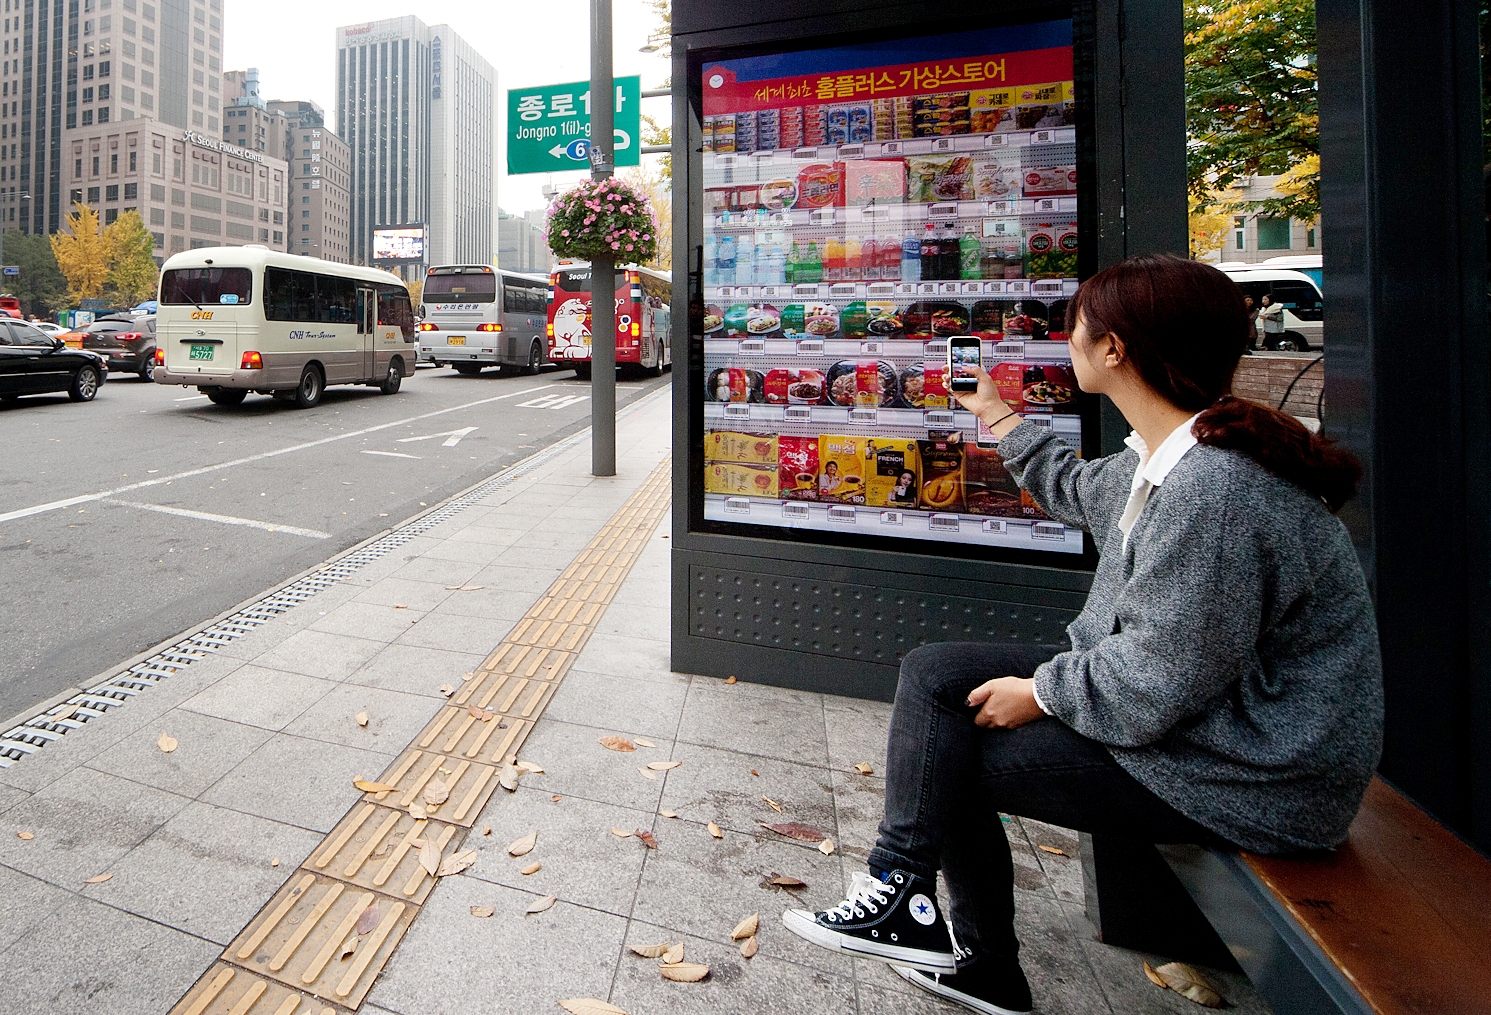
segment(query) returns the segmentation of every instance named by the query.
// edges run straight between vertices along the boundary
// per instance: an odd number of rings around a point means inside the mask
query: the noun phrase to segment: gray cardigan
[[[1013,476],[1054,519],[1091,532],[1101,555],[1086,606],[1067,630],[1073,647],[1036,670],[1036,690],[1046,707],[1074,730],[1105,745],[1122,768],[1177,810],[1249,851],[1272,852],[1331,847],[1343,842],[1382,751],[1383,699],[1380,652],[1372,604],[1348,532],[1320,501],[1237,452],[1201,445],[1190,449],[1151,496],[1131,531],[1127,553],[1117,526],[1139,461],[1134,451],[1086,462],[1044,428],[1024,423],[998,445]]]

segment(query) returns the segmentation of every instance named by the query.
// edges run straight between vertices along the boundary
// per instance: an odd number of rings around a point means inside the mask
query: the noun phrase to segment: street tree
[[[160,273],[153,256],[154,240],[137,211],[131,210],[123,213],[116,221],[105,227],[102,237],[105,244],[109,267],[108,288],[121,305],[132,306],[156,296]]]
[[[5,278],[5,289],[21,301],[23,313],[49,319],[69,305],[67,282],[59,270],[51,245],[46,236],[12,229],[5,232],[3,244],[6,261],[18,267],[21,274]]]
[[[74,305],[86,299],[99,299],[110,274],[108,246],[99,230],[99,216],[97,210],[80,202],[74,202],[74,209],[64,222],[66,232],[58,232],[50,237],[51,246],[59,269],[67,281],[69,299]]]
[[[1185,0],[1186,83],[1189,191],[1204,211],[1221,202],[1235,209],[1312,221],[1319,215],[1319,127],[1317,95],[1315,11],[1313,0]],[[1291,187],[1275,197],[1254,201],[1224,201],[1223,192],[1242,176],[1286,174],[1299,168],[1314,156],[1313,167],[1294,174]]]
[[[1189,200],[1188,226],[1189,230],[1189,254],[1192,259],[1200,259],[1211,253],[1220,250],[1224,243],[1233,218],[1225,209],[1219,210],[1216,202],[1205,203],[1193,196]]]
[[[618,174],[637,190],[646,196],[651,207],[656,224],[657,254],[646,266],[666,271],[671,269],[672,238],[671,234],[672,218],[672,191],[671,176],[666,167],[653,163],[645,163],[641,166],[627,168]]]

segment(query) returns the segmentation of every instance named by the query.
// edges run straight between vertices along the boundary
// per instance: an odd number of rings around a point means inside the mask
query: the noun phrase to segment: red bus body
[[[616,299],[616,363],[659,372],[671,364],[670,335],[670,311],[671,281],[668,274],[634,266],[617,268]],[[551,277],[546,331],[549,360],[559,365],[572,365],[582,377],[590,373],[592,327],[590,267],[587,263],[561,263]]]

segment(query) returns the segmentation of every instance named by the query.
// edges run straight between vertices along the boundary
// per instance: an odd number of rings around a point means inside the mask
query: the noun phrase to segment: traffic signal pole
[[[615,476],[616,370],[615,349],[616,345],[615,256],[610,254],[592,260],[592,349],[591,397],[592,435],[592,474],[598,476]],[[609,179],[614,174],[614,116],[615,86],[613,77],[611,0],[591,0],[590,156],[593,181]]]

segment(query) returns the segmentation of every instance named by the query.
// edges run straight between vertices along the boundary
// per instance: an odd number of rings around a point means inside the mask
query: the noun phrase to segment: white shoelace
[[[871,907],[872,912],[876,911],[872,904],[884,905],[894,892],[893,887],[863,872],[854,872],[852,877],[850,890],[847,899],[826,913],[845,919],[864,916],[864,907]]]

